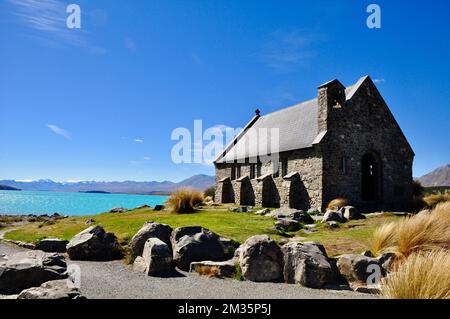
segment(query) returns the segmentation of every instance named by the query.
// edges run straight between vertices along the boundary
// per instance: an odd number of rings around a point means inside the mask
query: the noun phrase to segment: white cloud
[[[383,78],[376,78],[378,79],[374,79],[373,82],[376,83],[384,83],[385,81],[385,79]]]
[[[151,160],[151,157],[147,156],[146,155],[143,159],[147,161]]]
[[[142,139],[138,138],[134,140],[134,142],[138,143],[142,143],[145,141]]]
[[[81,10],[82,20],[81,29],[69,29],[66,24],[66,20],[69,15],[66,11],[67,4],[60,0],[9,0],[9,4],[11,4],[11,8],[10,12],[17,17],[19,21],[29,28],[30,32],[29,36],[38,40],[43,44],[52,47],[60,47],[66,45],[82,48],[94,53],[105,53],[104,49],[91,44],[87,39],[88,33],[83,30],[83,19],[90,15]]]
[[[52,124],[48,124],[47,127],[54,133],[58,135],[62,136],[67,139],[71,139],[72,137],[71,133],[57,126]]]

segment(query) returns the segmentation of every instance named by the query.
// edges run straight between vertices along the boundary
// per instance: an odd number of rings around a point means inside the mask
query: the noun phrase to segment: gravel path
[[[130,267],[126,265],[121,261],[103,262],[69,261],[69,264],[78,264],[81,269],[81,293],[90,299],[101,298],[109,299],[114,298],[137,298],[154,299],[158,298],[177,299],[191,299],[208,298],[221,299],[252,298],[285,299],[296,298],[294,299],[328,298],[332,299],[339,298],[375,298],[370,295],[346,291],[311,289],[296,285],[265,283],[241,282],[229,279],[212,279],[203,277],[190,273],[180,272],[177,277],[163,278],[150,277],[131,271]],[[8,244],[0,243],[0,254],[9,254],[24,250]]]

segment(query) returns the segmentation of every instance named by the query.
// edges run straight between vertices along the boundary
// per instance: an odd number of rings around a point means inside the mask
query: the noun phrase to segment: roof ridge
[[[305,104],[313,102],[317,100],[317,97],[311,99],[288,106],[274,111],[261,116],[263,118],[269,115],[275,114],[282,111],[301,106]],[[346,91],[349,90],[349,97],[347,97],[347,100],[352,98],[351,97],[356,93],[351,91],[356,91],[364,80],[369,76],[363,76],[356,82],[346,87],[345,88]],[[332,80],[328,82],[331,82],[335,80]]]
[[[271,115],[283,111],[297,107],[301,106],[305,104],[313,102],[317,100],[317,97],[309,100],[308,100],[292,105],[279,109],[261,116],[263,118],[269,115]]]

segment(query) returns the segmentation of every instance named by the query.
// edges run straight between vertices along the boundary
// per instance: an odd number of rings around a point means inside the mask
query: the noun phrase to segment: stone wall
[[[323,201],[325,206],[330,200],[339,197],[344,197],[349,199],[353,205],[363,208],[378,210],[380,209],[391,210],[407,209],[412,199],[412,173],[413,153],[403,134],[380,94],[370,79],[366,79],[353,98],[340,108],[332,108],[333,115],[328,118],[328,132],[321,144],[324,160],[324,176]],[[378,159],[380,170],[378,196],[376,201],[363,201],[362,196],[362,157],[368,153]],[[342,160],[345,156],[346,166],[344,173],[342,166]]]
[[[282,176],[276,177],[271,176],[263,181],[256,178],[250,179],[250,164],[241,164],[241,176],[249,177],[239,181],[235,180],[224,183],[218,182],[231,175],[231,164],[223,163],[216,163],[216,200],[221,203],[224,193],[229,201],[243,205],[268,206],[287,206],[305,210],[311,208],[318,209],[323,211],[331,200],[340,197],[348,198],[352,204],[362,209],[385,210],[401,210],[409,208],[412,198],[412,167],[414,154],[401,130],[383,99],[370,78],[366,78],[352,98],[346,102],[345,89],[337,79],[318,87],[318,99],[319,107],[318,120],[319,132],[328,131],[321,143],[310,148],[280,153],[280,160],[288,158],[288,173],[298,172],[298,177],[286,179]],[[363,168],[362,158],[368,153],[377,165],[372,165],[378,173],[378,181],[374,187],[375,200],[362,200]],[[261,176],[272,172],[272,162],[261,166]]]
[[[299,177],[292,180],[285,180],[281,174],[281,169],[278,177],[270,177],[263,181],[260,181],[256,178],[250,180],[250,164],[241,164],[241,177],[245,176],[249,177],[243,181],[239,181],[235,180],[231,181],[233,189],[234,203],[244,205],[248,205],[248,201],[254,202],[254,206],[260,206],[277,207],[281,206],[294,207],[299,209],[320,208],[322,204],[322,160],[317,148],[306,149],[280,153],[280,160],[288,159],[288,173],[297,172]],[[232,164],[224,163],[218,163],[216,166],[216,198],[219,203],[222,197],[222,185],[219,181],[231,176],[231,168]],[[261,165],[261,176],[273,173],[272,162],[268,162]],[[245,195],[245,198],[241,198],[241,195]]]

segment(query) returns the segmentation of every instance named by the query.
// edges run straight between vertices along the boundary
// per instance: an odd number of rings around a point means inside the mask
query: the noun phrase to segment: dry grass
[[[349,205],[349,201],[347,199],[343,198],[336,198],[338,199],[334,199],[328,204],[327,209],[328,210],[338,210],[342,207],[347,206]]]
[[[406,217],[396,222],[389,224],[380,226],[374,233],[372,240],[372,253],[379,254],[386,252],[395,252],[399,260],[407,257],[414,252],[423,251],[430,251],[438,249],[445,249],[450,250],[450,202],[445,202],[437,205],[435,209],[431,211],[423,211],[411,217]]]
[[[23,221],[23,217],[21,216],[14,216],[4,215],[0,215],[0,223],[5,224],[10,224],[19,222]]]
[[[375,255],[380,254],[392,248],[390,247],[395,247],[397,237],[396,228],[398,222],[393,222],[384,224],[377,228],[374,232],[372,237],[371,250]]]
[[[382,279],[381,286],[381,296],[390,299],[450,299],[450,252],[447,250],[436,250],[432,251],[424,251],[413,253],[404,261],[396,266],[394,270],[386,278]]]
[[[423,198],[423,199],[428,207],[433,208],[437,206],[438,204],[450,201],[450,190],[446,190],[448,191],[444,191],[429,195]]]
[[[172,194],[166,202],[165,206],[172,212],[180,214],[192,213],[196,207],[202,203],[204,198],[202,193],[191,189],[185,188],[187,189],[181,189]]]
[[[196,271],[199,275],[204,276],[211,278],[219,278],[221,277],[220,270],[218,267],[200,266],[196,268]]]

